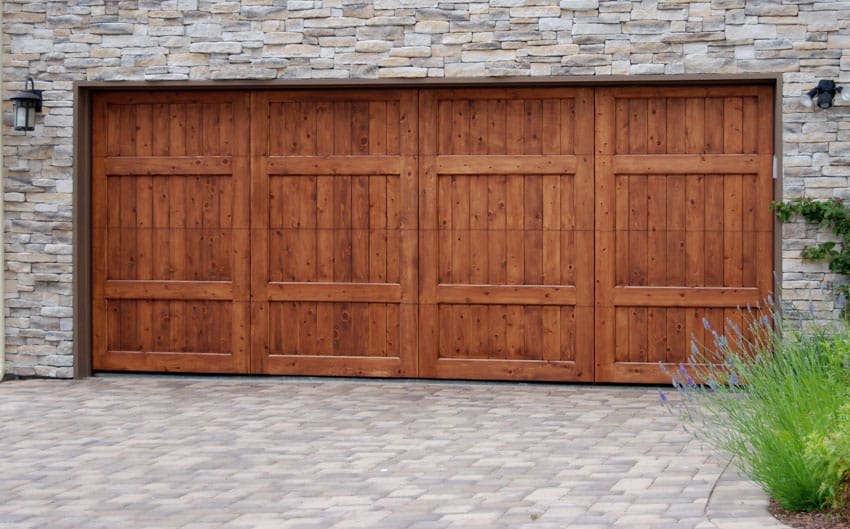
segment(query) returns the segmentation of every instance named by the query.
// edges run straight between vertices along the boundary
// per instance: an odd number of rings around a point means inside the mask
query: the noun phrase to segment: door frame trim
[[[776,171],[774,183],[774,197],[782,197],[783,150],[782,133],[782,74],[778,73],[721,75],[705,74],[667,75],[587,77],[565,76],[506,78],[441,78],[417,80],[403,79],[322,80],[192,81],[128,81],[124,82],[78,81],[73,84],[73,142],[72,243],[73,342],[74,378],[92,377],[92,327],[91,188],[91,126],[92,96],[95,92],[121,90],[222,90],[356,88],[366,89],[395,88],[421,88],[462,87],[473,88],[549,86],[584,86],[599,87],[622,86],[681,86],[755,84],[768,84],[774,87],[774,151],[776,158]],[[773,262],[775,291],[782,273],[781,230],[778,221],[774,220],[774,249]]]

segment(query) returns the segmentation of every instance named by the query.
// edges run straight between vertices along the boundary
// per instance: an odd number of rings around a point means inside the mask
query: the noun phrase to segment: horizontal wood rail
[[[687,287],[649,287],[622,286],[613,288],[613,305],[618,306],[670,307],[686,307],[690,306],[707,307],[733,307],[758,304],[760,300],[760,292],[759,288]]]
[[[731,174],[756,173],[759,169],[759,155],[719,154],[715,155],[709,154],[692,155],[682,154],[666,154],[662,155],[617,155],[613,157],[613,172],[619,174],[627,173],[646,174]]]
[[[228,156],[131,156],[125,157],[111,157],[103,160],[106,176],[153,176],[160,175],[172,177],[177,176],[198,176],[231,175],[233,171],[233,157]]]
[[[401,303],[401,286],[397,284],[345,283],[315,282],[270,282],[264,287],[269,301],[303,301],[326,302],[357,302],[380,303]]]
[[[455,175],[470,174],[574,174],[577,166],[576,156],[566,155],[546,155],[542,156],[528,155],[504,155],[500,156],[484,155],[442,155],[436,157],[437,174],[451,174]]]
[[[232,282],[206,281],[157,281],[135,280],[107,280],[105,284],[105,297],[109,299],[145,299],[168,300],[232,300],[234,291]]]
[[[396,155],[384,156],[346,155],[344,156],[270,156],[264,159],[266,175],[275,176],[322,175],[339,175],[348,176],[365,175],[370,176],[400,174],[402,170],[402,158]]]
[[[436,287],[436,303],[477,304],[521,304],[544,305],[575,305],[577,298],[575,286],[544,286],[452,285],[443,284]]]

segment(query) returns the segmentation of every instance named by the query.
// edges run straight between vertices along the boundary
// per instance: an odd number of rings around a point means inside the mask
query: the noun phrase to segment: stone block
[[[573,26],[573,35],[610,35],[622,33],[621,25],[618,23],[606,23],[602,24],[598,23],[588,23],[576,21]]]
[[[276,32],[264,33],[258,32],[257,36],[262,37],[259,39],[255,38],[246,40],[260,40],[265,44],[284,44],[301,43],[304,37],[303,33],[295,32]],[[242,40],[246,39],[244,35]]]
[[[237,54],[242,52],[242,44],[237,42],[199,42],[190,45],[189,50],[191,53],[204,54]]]
[[[510,7],[509,14],[511,18],[546,18],[561,17],[561,8],[554,6],[531,6],[527,7]]]
[[[377,40],[358,41],[355,46],[355,51],[359,52],[378,53],[387,52],[393,48],[393,44],[391,41]]]
[[[378,76],[382,78],[423,78],[427,76],[427,68],[409,67],[392,67],[390,68],[380,68],[378,71]]]
[[[463,62],[480,62],[503,61],[510,61],[514,60],[516,56],[516,52],[512,50],[492,50],[488,51],[465,51],[461,52],[461,58]]]
[[[539,30],[544,32],[547,31],[567,31],[571,29],[573,25],[572,19],[564,18],[541,18],[539,22]]]
[[[450,28],[450,23],[446,21],[438,21],[427,21],[417,22],[414,27],[414,31],[421,33],[435,34],[436,33],[448,33]]]
[[[562,9],[574,11],[594,10],[599,8],[599,0],[560,0],[560,6]]]

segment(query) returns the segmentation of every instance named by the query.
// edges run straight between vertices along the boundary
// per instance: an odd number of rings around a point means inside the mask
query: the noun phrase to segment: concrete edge
[[[756,484],[741,474],[730,460],[722,472],[710,494],[705,509],[706,518],[718,529],[751,529],[757,527],[761,529],[792,529],[772,516],[767,510],[769,498]]]

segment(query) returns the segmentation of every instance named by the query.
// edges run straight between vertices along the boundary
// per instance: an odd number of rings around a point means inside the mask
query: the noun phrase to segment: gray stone
[[[199,43],[190,44],[189,51],[193,53],[214,54],[236,54],[242,52],[242,44],[237,42],[203,42]]]
[[[588,10],[597,9],[599,6],[599,0],[560,0],[560,8],[568,10]]]
[[[759,0],[649,1],[611,0],[491,0],[437,3],[426,0],[286,0],[166,0],[49,2],[38,0],[4,0],[4,68],[6,93],[19,89],[28,75],[45,91],[45,107],[34,133],[4,132],[6,228],[6,307],[15,311],[6,324],[8,367],[28,373],[62,377],[67,367],[39,363],[48,353],[17,353],[21,346],[72,348],[71,283],[71,221],[75,178],[74,83],[82,81],[150,81],[223,80],[420,78],[425,77],[587,76],[604,82],[609,75],[658,75],[693,74],[717,77],[750,73],[762,77],[782,76],[781,111],[784,178],[782,195],[847,199],[850,134],[844,103],[826,111],[806,109],[797,101],[800,94],[826,77],[850,84],[850,38],[846,31],[848,2]],[[794,249],[815,236],[812,230],[807,239],[793,231],[785,234],[782,245]],[[795,296],[797,286],[788,282],[783,290]],[[796,263],[802,271],[812,270],[810,263]]]

